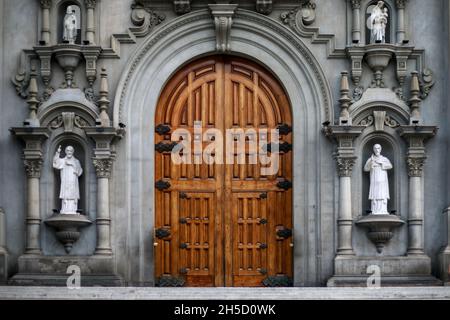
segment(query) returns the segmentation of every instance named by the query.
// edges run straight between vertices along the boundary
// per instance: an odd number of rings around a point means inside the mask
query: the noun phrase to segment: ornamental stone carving
[[[212,14],[214,18],[215,29],[216,33],[216,50],[220,52],[227,52],[231,51],[230,38],[231,29],[232,23],[232,18],[236,9],[238,5],[236,4],[210,4],[209,6]]]
[[[40,4],[42,9],[50,9],[52,5],[52,0],[40,0]]]
[[[26,174],[28,178],[40,178],[41,174],[42,163],[43,163],[42,159],[25,159],[24,161],[25,171],[26,169]]]
[[[352,9],[360,9],[361,5],[361,0],[351,0],[350,3],[351,1],[351,5]]]
[[[356,157],[354,156],[349,156],[345,157],[339,156],[336,159],[338,170],[338,175],[341,177],[350,177],[352,174],[352,170],[355,163]]]
[[[423,169],[424,163],[425,165],[426,156],[422,156],[420,157],[407,157],[406,162],[407,160],[408,171],[408,175],[411,177],[421,177],[422,175]]]
[[[113,160],[110,158],[103,158],[105,159],[99,158],[94,158],[93,160],[93,164],[98,178],[109,178],[111,173],[112,164]]]
[[[183,14],[187,13],[191,11],[190,0],[174,0],[174,11],[178,14]]]
[[[271,13],[273,9],[273,1],[271,0],[256,0],[256,10],[257,12],[262,14],[267,15]]]
[[[407,0],[396,0],[396,7],[399,9],[405,9]]]
[[[86,8],[89,9],[94,9],[96,6],[97,0],[85,0]]]
[[[157,13],[150,8],[150,0],[135,0],[131,7],[132,8],[131,19],[133,24],[138,26],[130,29],[133,34],[139,37],[143,37],[150,33],[155,26],[159,24],[165,20],[165,15]]]

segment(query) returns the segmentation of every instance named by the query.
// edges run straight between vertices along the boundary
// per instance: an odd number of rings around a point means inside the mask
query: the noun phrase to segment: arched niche
[[[68,6],[72,6],[72,11],[74,12],[77,19],[77,36],[75,44],[82,44],[83,30],[84,23],[83,6],[77,1],[69,0],[71,1],[62,1],[58,4],[57,9],[57,43],[63,43],[64,20],[67,10]]]
[[[395,43],[395,33],[396,13],[394,4],[388,0],[384,0],[384,6],[387,10],[388,16],[388,20],[386,28],[385,37],[385,43]],[[365,5],[362,5],[361,8],[363,10],[361,15],[363,20],[361,25],[365,27],[361,29],[364,30],[364,35],[363,40],[364,38],[366,44],[371,44],[371,30],[369,26],[368,20],[372,12],[372,9],[378,4],[379,0],[366,1]]]

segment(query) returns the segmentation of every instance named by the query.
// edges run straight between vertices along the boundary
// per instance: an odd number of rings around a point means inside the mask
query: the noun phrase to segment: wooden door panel
[[[170,151],[163,146],[155,155],[155,180],[159,182],[155,200],[156,211],[155,226],[163,236],[155,239],[155,277],[179,277],[188,286],[261,286],[264,279],[269,276],[283,275],[292,276],[292,257],[291,240],[277,236],[277,229],[292,227],[292,190],[278,185],[283,181],[292,181],[292,159],[290,149],[281,154],[278,165],[279,170],[266,176],[261,171],[272,164],[261,164],[258,157],[263,142],[252,143],[256,138],[266,140],[265,145],[270,144],[272,135],[270,130],[282,125],[290,127],[292,122],[289,103],[283,90],[273,76],[256,64],[240,58],[216,56],[196,61],[181,69],[167,84],[161,95],[155,117],[156,124],[168,126],[171,130],[155,134],[155,144],[171,144],[171,133],[180,128],[190,133],[191,158],[193,163],[176,165],[171,160]],[[194,153],[194,143],[201,143],[203,150],[211,143],[194,134],[194,126],[199,120],[202,124],[203,133],[208,128],[216,128],[224,135],[223,154],[227,153],[227,129],[243,129],[243,135],[232,134],[238,141],[242,138],[246,146],[242,154],[232,151],[231,156],[235,161],[230,164],[211,164],[194,162],[203,155]],[[289,130],[279,137],[281,143],[292,144],[291,135]],[[265,136],[259,135],[259,130],[267,130]],[[244,164],[237,162],[243,159]]]

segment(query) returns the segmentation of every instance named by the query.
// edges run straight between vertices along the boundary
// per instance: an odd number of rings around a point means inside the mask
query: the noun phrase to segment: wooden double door
[[[212,56],[195,61],[181,69],[167,84],[160,97],[156,112],[155,155],[155,228],[154,232],[155,260],[155,279],[160,286],[257,286],[287,285],[292,277],[292,192],[291,111],[286,95],[276,79],[262,67],[245,59],[227,56]],[[276,142],[271,142],[271,129],[279,129],[278,171],[262,172],[275,164],[269,160]],[[192,149],[185,149],[179,154],[190,159],[190,163],[175,164],[171,158],[171,151],[182,141]],[[223,154],[216,150],[210,154],[216,158],[214,163],[207,162],[199,151],[198,146],[205,150],[212,142],[223,146]],[[227,146],[237,146],[237,142],[244,143],[244,147],[239,154],[238,147],[227,150]],[[178,128],[190,133],[191,137],[186,134],[173,137]],[[265,163],[259,158],[255,162],[258,152],[266,153]],[[255,136],[258,140],[258,148],[253,144]],[[227,141],[227,129],[234,130],[229,136]],[[198,134],[198,125],[202,127],[202,133]],[[215,134],[206,131],[215,128]],[[216,160],[222,155],[223,161]]]

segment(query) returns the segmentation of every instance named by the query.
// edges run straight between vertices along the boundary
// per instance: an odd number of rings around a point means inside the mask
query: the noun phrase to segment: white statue
[[[394,168],[389,160],[389,159],[381,155],[382,148],[379,144],[375,144],[373,148],[374,153],[367,161],[364,167],[364,171],[370,172],[370,181],[369,200],[371,200],[371,208],[372,214],[389,214],[387,210],[387,203],[390,198],[389,193],[389,186],[388,179],[387,170]]]
[[[63,39],[64,41],[68,41],[70,44],[74,44],[77,37],[77,19],[75,14],[75,10],[72,10],[72,6],[68,6],[66,14],[64,18],[63,33]]]
[[[371,15],[368,21],[368,25],[371,31],[371,38],[370,42],[373,43],[380,41],[381,43],[385,43],[385,34],[388,21],[388,11],[386,7],[384,7],[384,1],[379,1],[372,11]]]
[[[78,159],[73,156],[74,152],[74,148],[68,145],[65,149],[66,157],[60,159],[61,146],[59,146],[53,159],[53,168],[60,170],[61,184],[59,197],[62,201],[60,214],[77,214],[79,196],[79,184],[78,179],[83,172],[82,168]]]

